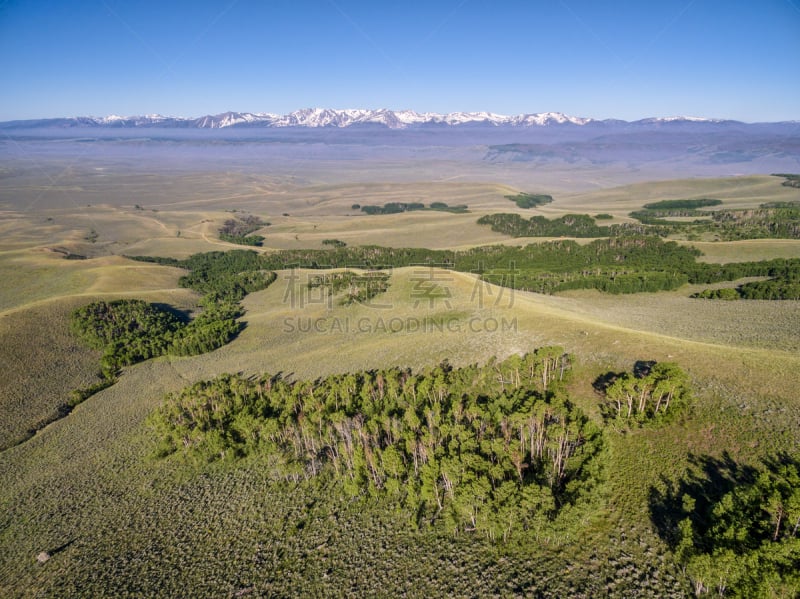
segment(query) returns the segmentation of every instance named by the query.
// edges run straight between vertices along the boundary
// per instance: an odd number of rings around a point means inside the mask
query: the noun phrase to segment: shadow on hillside
[[[697,539],[706,538],[706,534],[713,523],[714,517],[712,513],[713,508],[724,496],[740,486],[752,484],[763,470],[752,466],[737,463],[726,451],[720,458],[708,456],[689,456],[692,466],[681,481],[675,482],[664,479],[664,491],[651,486],[649,494],[649,509],[651,521],[658,534],[673,550],[680,539],[678,524],[686,518],[690,518]],[[781,469],[790,465],[800,468],[800,460],[784,452],[764,459],[763,463],[766,471],[778,475]],[[697,547],[701,550],[706,550],[711,548]],[[694,498],[694,506],[690,505]]]
[[[191,319],[190,315],[188,311],[181,310],[171,305],[166,303],[154,302],[152,305],[157,309],[161,311],[166,312],[170,314],[180,321],[184,325],[189,323]]]

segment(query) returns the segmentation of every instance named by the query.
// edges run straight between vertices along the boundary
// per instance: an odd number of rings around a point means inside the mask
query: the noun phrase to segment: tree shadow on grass
[[[800,467],[800,460],[786,453],[781,453],[762,459],[763,469],[736,462],[726,451],[720,458],[708,456],[690,456],[691,467],[678,483],[663,478],[664,491],[651,486],[649,494],[649,509],[651,521],[658,534],[673,550],[680,540],[678,524],[689,517],[695,532],[695,539],[701,542],[709,538],[708,532],[715,522],[713,510],[723,497],[738,488],[753,484],[761,473],[765,471],[780,478],[780,471],[788,466]],[[700,551],[712,551],[713,547],[699,546]],[[755,544],[759,539],[754,538],[748,540]]]
[[[156,302],[151,304],[160,311],[167,312],[178,320],[181,324],[185,325],[189,323],[191,319],[189,311],[179,309],[167,303]]]
[[[680,540],[678,526],[679,522],[689,517],[697,532],[706,532],[711,524],[710,515],[713,505],[738,485],[744,484],[754,481],[758,471],[754,467],[738,464],[731,456],[727,451],[720,458],[690,455],[689,459],[692,466],[678,483],[662,478],[665,487],[663,491],[651,486],[649,493],[649,509],[651,522],[659,535],[673,550]],[[691,510],[687,498],[693,498],[695,503]]]
[[[604,396],[608,388],[619,378],[626,374],[623,372],[617,372],[609,371],[598,376],[592,383],[595,392]]]

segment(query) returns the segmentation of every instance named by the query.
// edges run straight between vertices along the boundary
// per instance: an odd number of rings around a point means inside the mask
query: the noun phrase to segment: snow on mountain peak
[[[223,128],[237,126],[286,127],[302,127],[315,128],[328,127],[343,128],[355,125],[379,125],[391,129],[400,129],[429,125],[446,125],[453,126],[472,125],[518,127],[528,128],[556,126],[582,126],[592,123],[601,123],[595,119],[570,116],[560,112],[529,113],[510,116],[485,111],[444,113],[426,112],[422,113],[406,109],[397,111],[384,108],[374,109],[337,109],[310,107],[282,115],[265,112],[227,112],[195,118],[167,117],[158,114],[124,117],[113,114],[103,118],[87,117],[88,121],[97,125],[130,126],[171,126],[205,128]],[[657,125],[663,123],[719,123],[719,120],[688,116],[667,117],[644,119],[636,122]]]
[[[593,119],[572,117],[553,112],[508,116],[485,111],[475,112],[455,112],[446,114],[430,112],[419,113],[413,110],[367,109],[334,109],[314,107],[301,109],[284,115],[262,112],[253,113],[232,111],[195,118],[167,117],[157,114],[128,117],[116,115],[91,119],[97,124],[147,125],[172,122],[187,124],[200,128],[222,128],[240,125],[260,125],[270,127],[333,127],[342,128],[360,124],[379,124],[391,129],[398,129],[427,124],[457,125],[472,124],[523,126],[527,127],[569,123],[582,126]]]

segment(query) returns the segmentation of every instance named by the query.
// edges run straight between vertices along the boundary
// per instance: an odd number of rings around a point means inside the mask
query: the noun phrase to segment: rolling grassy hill
[[[159,358],[124,369],[118,383],[89,398],[68,415],[0,454],[0,595],[9,597],[60,596],[294,596],[298,595],[565,596],[687,596],[692,589],[653,519],[652,497],[686,474],[694,456],[728,457],[745,465],[799,446],[800,301],[717,304],[692,300],[689,286],[671,292],[612,297],[588,290],[545,296],[489,286],[468,274],[407,267],[392,270],[388,291],[373,306],[326,304],[308,295],[309,271],[280,272],[273,286],[244,298],[246,327],[234,341],[207,355]],[[299,380],[391,365],[425,368],[446,359],[458,367],[554,344],[576,356],[569,396],[599,424],[601,398],[591,386],[600,374],[630,370],[637,360],[677,361],[689,374],[696,394],[690,411],[667,426],[608,430],[606,452],[591,499],[563,511],[554,522],[503,544],[469,533],[454,536],[441,527],[410,530],[396,505],[374,497],[349,498],[331,476],[289,485],[275,476],[268,457],[256,456],[234,463],[201,464],[153,457],[157,439],[145,422],[169,393],[225,372],[276,373]],[[66,330],[69,310],[96,299],[132,297],[193,309],[199,296],[176,285],[181,269],[133,262],[112,254],[148,253],[184,257],[194,252],[235,247],[215,240],[215,231],[242,194],[220,184],[210,198],[183,197],[144,215],[132,207],[107,205],[82,215],[70,207],[18,212],[14,225],[1,225],[0,274],[15,283],[0,290],[0,412],[3,438],[11,445],[64,400],[61,394],[95,376],[97,354],[78,345]],[[425,213],[375,217],[348,215],[355,194],[335,188],[316,191],[326,198],[305,209],[297,189],[290,198],[270,196],[268,192],[238,207],[273,220],[263,252],[285,247],[313,247],[324,238],[399,246],[463,247],[503,238],[474,224],[480,212],[464,215]],[[547,208],[623,214],[655,199],[709,195],[751,206],[795,192],[763,176],[738,186],[726,180],[660,183],[646,193],[640,186],[558,199]],[[800,248],[794,241],[704,243],[710,262],[798,256]],[[428,200],[475,204],[487,210],[506,209],[504,186],[460,188],[433,185]],[[413,199],[426,188],[390,186],[381,200]],[[433,278],[446,292],[433,301],[419,294],[420,284]],[[65,247],[90,259],[68,260],[44,248]],[[95,244],[83,239],[91,227],[99,233]],[[48,562],[36,562],[41,551],[51,554]],[[272,216],[297,209],[299,216]]]

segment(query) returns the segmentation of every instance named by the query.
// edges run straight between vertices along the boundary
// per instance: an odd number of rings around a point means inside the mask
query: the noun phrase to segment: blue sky
[[[485,110],[505,114],[558,111],[577,116],[632,119],[654,116],[687,115],[757,121],[800,120],[800,0],[663,0],[659,1],[521,0],[410,0],[402,2],[339,0],[225,0],[221,2],[156,2],[128,0],[77,1],[0,0],[0,120],[57,116],[159,113],[176,116],[198,116],[230,110],[283,113],[306,107],[407,109],[440,112]]]

